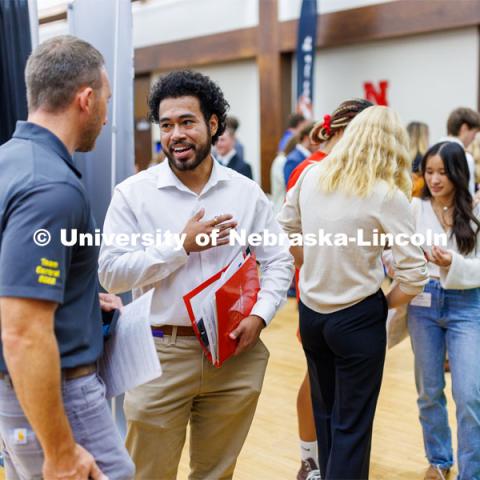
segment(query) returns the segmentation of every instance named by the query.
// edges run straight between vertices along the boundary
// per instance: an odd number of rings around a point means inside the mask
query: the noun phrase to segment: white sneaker
[[[312,470],[308,475],[306,480],[321,480],[320,470]]]

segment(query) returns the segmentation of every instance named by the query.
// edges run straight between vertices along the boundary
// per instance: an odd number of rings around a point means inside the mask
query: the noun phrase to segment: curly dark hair
[[[218,130],[212,138],[212,144],[215,144],[218,138],[225,131],[226,125],[227,112],[229,108],[229,104],[225,99],[222,91],[219,86],[208,77],[198,72],[187,70],[181,71],[174,71],[159,79],[152,88],[149,96],[148,103],[150,111],[149,116],[151,121],[155,123],[159,123],[159,106],[161,101],[167,98],[177,98],[185,96],[193,96],[199,99],[201,110],[207,125],[212,115],[216,115],[218,119]]]

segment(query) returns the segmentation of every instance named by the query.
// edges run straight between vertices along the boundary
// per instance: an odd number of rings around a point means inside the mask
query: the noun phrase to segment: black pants
[[[353,306],[330,314],[319,314],[300,302],[300,330],[303,346],[307,359],[319,452],[319,462],[322,478],[326,480],[368,480],[372,429],[374,416],[382,379],[386,344],[386,326],[387,304],[383,292],[379,291]]]

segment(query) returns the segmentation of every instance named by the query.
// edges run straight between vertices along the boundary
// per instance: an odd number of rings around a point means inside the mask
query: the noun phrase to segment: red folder
[[[236,349],[238,341],[230,338],[229,334],[236,328],[243,318],[249,316],[251,311],[257,300],[257,296],[260,286],[255,256],[250,255],[245,262],[240,268],[215,294],[216,298],[218,330],[218,366],[233,355]]]
[[[228,265],[222,269],[211,277],[199,285],[183,297],[184,301],[195,335],[196,335],[205,354],[212,364],[213,360],[210,352],[208,348],[202,340],[202,336],[198,328],[194,313],[191,304],[190,300],[195,296],[214,282],[220,279],[221,275],[228,267]]]
[[[228,281],[215,292],[217,315],[217,360],[214,364],[218,368],[230,357],[234,354],[238,341],[230,338],[229,334],[237,327],[241,320],[249,315],[257,300],[257,296],[260,286],[256,262],[254,255],[249,255],[241,266]],[[202,334],[199,330],[191,304],[191,299],[214,282],[220,279],[222,274],[228,267],[227,266],[205,281],[183,297],[194,331],[208,359],[213,363],[212,357],[208,347],[202,338]]]

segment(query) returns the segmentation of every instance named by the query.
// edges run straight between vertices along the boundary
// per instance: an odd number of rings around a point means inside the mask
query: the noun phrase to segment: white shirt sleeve
[[[448,268],[440,267],[440,281],[443,288],[448,289],[468,289],[480,287],[480,258],[465,258],[459,253],[452,250],[449,250],[452,255],[452,263]]]
[[[260,246],[252,247],[260,264],[261,272],[260,282],[261,286],[257,301],[251,312],[252,315],[257,315],[263,319],[267,325],[269,324],[278,309],[285,303],[287,291],[291,284],[294,271],[293,258],[289,252],[289,246],[287,240],[280,244],[267,245],[264,237]],[[255,219],[253,227],[254,233],[264,234],[264,232],[269,232],[277,239],[281,238],[283,232],[274,217],[272,205],[257,185],[258,196],[255,208]]]
[[[422,250],[419,246],[414,245],[411,241],[411,237],[415,232],[413,212],[404,194],[398,190],[391,196],[386,198],[382,206],[381,217],[382,227],[386,233],[392,233],[397,239],[399,234],[403,235],[402,242],[394,242],[392,246],[393,266],[395,273],[395,279],[399,284],[401,290],[408,295],[416,295],[422,292],[429,278],[426,260]]]
[[[452,255],[452,264],[448,267],[440,267],[440,281],[443,288],[448,289],[468,289],[480,287],[480,231],[476,238],[475,256],[464,257],[461,253],[453,250],[448,250]],[[480,208],[477,206],[474,210],[474,215],[480,219]],[[476,226],[474,226],[474,231],[476,231]]]
[[[138,224],[135,214],[120,190],[116,189],[106,215],[103,231],[104,235],[99,258],[99,277],[101,285],[108,291],[112,293],[121,293],[157,282],[167,277],[173,272],[187,263],[188,256],[185,250],[174,243],[173,239],[169,242],[162,242],[161,246],[144,246],[138,237],[135,243],[131,242],[130,238],[142,231]],[[130,237],[127,246],[111,240],[118,234],[125,234]]]

